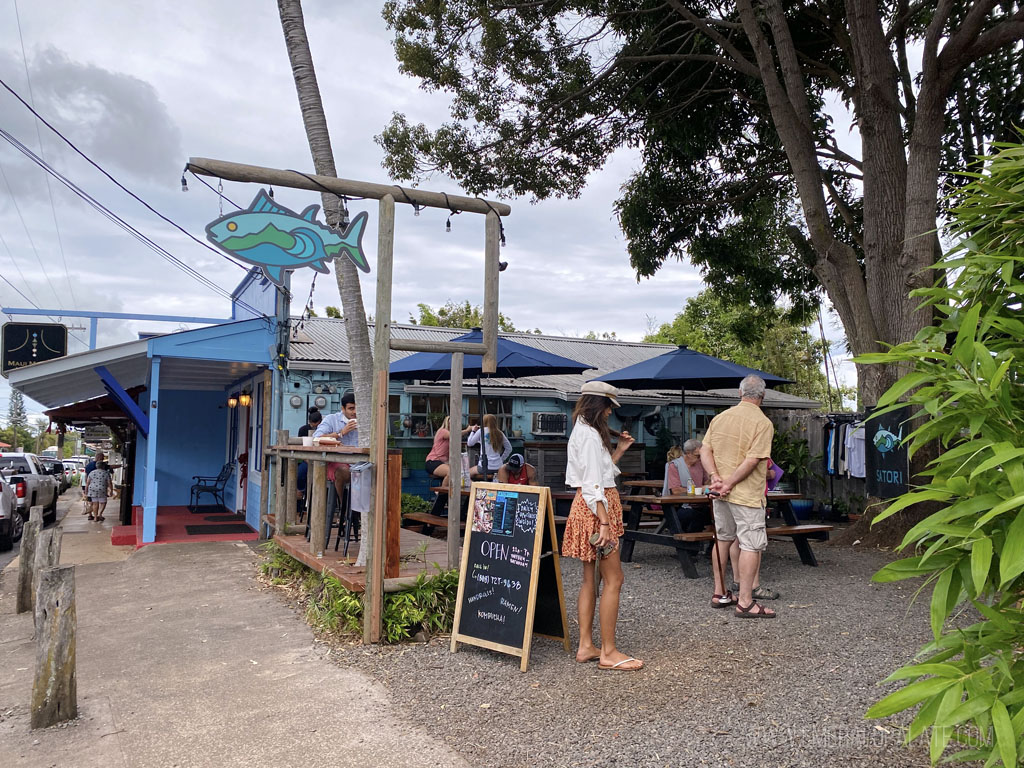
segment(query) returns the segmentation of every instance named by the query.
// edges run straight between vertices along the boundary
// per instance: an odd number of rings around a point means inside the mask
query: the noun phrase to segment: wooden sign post
[[[550,489],[546,487],[474,482],[471,489],[469,511],[470,518],[463,547],[457,603],[450,650],[454,653],[461,642],[521,657],[520,670],[526,672],[533,634],[561,641],[567,652],[569,648],[568,626]]]

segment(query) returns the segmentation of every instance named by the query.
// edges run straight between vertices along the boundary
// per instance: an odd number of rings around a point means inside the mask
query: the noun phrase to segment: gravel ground
[[[710,608],[711,578],[684,579],[675,560],[663,548],[640,544],[626,572],[618,635],[620,648],[646,661],[642,672],[601,672],[592,664],[577,664],[555,641],[535,639],[528,673],[519,673],[519,659],[467,646],[450,655],[445,637],[425,644],[378,648],[339,646],[332,654],[338,663],[359,669],[382,681],[411,720],[447,742],[476,766],[682,766],[898,768],[928,765],[925,745],[903,748],[900,727],[908,718],[881,723],[862,719],[867,707],[895,686],[879,687],[876,683],[907,660],[928,636],[926,603],[908,605],[913,588],[907,584],[875,585],[868,579],[887,559],[887,554],[816,545],[819,568],[802,566],[792,547],[775,543],[765,557],[762,580],[783,594],[773,605],[781,615],[775,620],[747,620]],[[573,652],[578,638],[574,603],[582,569],[576,561],[562,560]]]

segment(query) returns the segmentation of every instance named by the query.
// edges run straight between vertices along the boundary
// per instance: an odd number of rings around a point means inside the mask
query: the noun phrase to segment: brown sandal
[[[728,607],[734,604],[736,601],[731,591],[727,591],[725,595],[718,594],[714,594],[711,600],[711,607],[716,609]]]
[[[746,607],[744,607],[737,602],[735,615],[740,618],[758,618],[773,619],[778,615],[775,612],[765,608],[755,601]]]

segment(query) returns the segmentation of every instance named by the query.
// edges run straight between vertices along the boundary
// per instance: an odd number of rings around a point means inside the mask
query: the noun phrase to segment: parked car
[[[70,485],[75,483],[75,476],[78,480],[77,485],[81,487],[84,483],[84,465],[80,460],[73,458],[68,459],[64,459],[63,462],[65,469],[65,475]]]
[[[66,472],[66,468],[64,462],[51,457],[40,455],[39,458],[40,462],[58,481],[58,494],[62,494],[70,487],[71,483],[70,477]]]
[[[23,520],[27,520],[32,506],[40,505],[44,507],[43,520],[45,525],[56,521],[58,492],[58,480],[45,469],[36,455],[29,453],[0,453],[0,471],[6,481],[11,484],[15,493],[16,507]]]
[[[0,473],[0,551],[6,551],[11,549],[16,541],[20,539],[23,532],[24,520],[17,511],[15,493],[10,484],[3,479],[2,473]]]

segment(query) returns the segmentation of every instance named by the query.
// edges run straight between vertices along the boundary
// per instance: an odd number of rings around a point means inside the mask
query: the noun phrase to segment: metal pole
[[[97,331],[98,319],[94,317],[90,319],[89,347],[91,351],[97,348]]]

